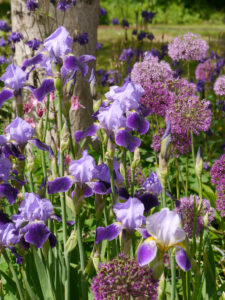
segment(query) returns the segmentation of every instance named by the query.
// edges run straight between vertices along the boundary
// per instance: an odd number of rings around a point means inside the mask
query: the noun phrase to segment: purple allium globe
[[[216,203],[217,209],[220,213],[221,217],[225,217],[225,179],[223,179],[217,187],[217,198]]]
[[[165,85],[159,82],[154,82],[149,86],[145,87],[145,94],[141,97],[140,101],[142,105],[151,110],[153,114],[159,115],[163,117],[165,117],[166,112],[170,103],[171,103],[173,98],[173,94],[165,87]]]
[[[183,225],[184,230],[190,238],[191,238],[193,234],[194,214],[194,196],[190,194],[190,198],[184,197],[180,199],[180,206],[175,208],[175,212],[180,213],[182,217]],[[195,196],[195,198],[197,210],[199,209],[199,205],[202,205],[200,209],[198,216],[197,214],[196,227],[196,235],[199,236],[202,229],[203,229],[204,223],[204,217],[208,212],[208,222],[207,226],[210,226],[211,223],[214,219],[215,210],[210,206],[210,202],[206,199],[203,199],[202,204],[200,204],[200,200],[198,196]]]
[[[200,131],[207,131],[210,126],[212,113],[209,107],[209,102],[204,100],[201,101],[198,96],[193,95],[189,97],[182,97],[178,96],[174,97],[173,103],[169,107],[166,117],[166,122],[171,122],[171,132],[178,134],[185,134],[192,131],[194,134],[198,135]]]
[[[147,59],[142,62],[135,63],[131,72],[131,80],[136,84],[141,84],[144,88],[150,86],[152,83],[157,82],[165,82],[173,79],[173,72],[169,64],[164,61],[159,62],[157,57],[152,57],[151,55],[151,57]]]
[[[209,47],[207,43],[203,40],[201,39],[200,35],[195,34],[191,33],[187,33],[182,36],[175,37],[173,41],[168,45],[168,54],[172,59],[177,61],[182,60],[189,60],[187,61],[196,60],[200,60],[206,57]]]
[[[135,168],[135,184],[139,185],[137,186],[142,186],[146,178],[145,177],[142,171],[142,168],[138,166],[138,167]],[[127,179],[128,185],[130,188],[131,184],[131,169],[128,165],[127,168]]]
[[[196,86],[196,85],[187,81],[187,80],[183,78],[181,79],[174,79],[167,82],[167,85],[169,90],[177,95],[185,97],[189,97],[196,94],[197,91]]]
[[[223,96],[225,95],[225,75],[221,75],[223,76],[218,77],[214,85],[214,91],[216,95]]]
[[[225,183],[225,154],[223,154],[218,160],[217,159],[211,169],[211,179],[212,183],[216,185],[220,185],[220,182],[222,182],[222,179]]]
[[[95,300],[103,300],[108,299],[115,300],[121,297],[121,299],[126,299],[130,296],[137,300],[146,299],[157,300],[157,293],[158,281],[154,280],[151,269],[147,266],[141,267],[135,259],[131,259],[124,255],[120,254],[118,259],[115,259],[109,262],[100,265],[99,271],[92,281],[91,288],[94,295]]]
[[[210,82],[211,79],[216,68],[216,64],[210,59],[208,59],[204,62],[199,64],[198,65],[195,71],[195,76],[197,80],[200,80]]]

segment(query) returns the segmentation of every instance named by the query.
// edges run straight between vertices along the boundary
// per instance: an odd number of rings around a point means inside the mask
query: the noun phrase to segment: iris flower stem
[[[49,116],[49,95],[47,96],[46,109],[46,113],[45,120],[44,129],[43,142],[45,142],[47,131]]]
[[[187,198],[188,195],[188,179],[189,175],[188,162],[188,155],[187,153],[186,160],[186,191],[185,192]]]
[[[166,187],[163,187],[162,190],[162,208],[166,207]]]
[[[192,252],[192,256],[194,256],[196,251],[196,228],[197,218],[197,214],[196,199],[194,195],[194,216],[193,231],[193,243]]]
[[[195,169],[195,157],[194,144],[194,140],[193,133],[191,130],[191,141],[192,155],[193,165]]]
[[[127,174],[127,170],[126,155],[126,150],[124,147],[123,154],[123,164],[124,170],[125,184],[126,189],[128,189]]]
[[[176,288],[176,269],[175,260],[175,256],[173,251],[171,251],[170,257],[171,273],[171,300],[175,300]]]
[[[82,295],[82,299],[88,299],[88,289],[87,284],[84,277],[85,267],[85,256],[83,244],[82,239],[81,221],[80,215],[78,214],[77,213],[76,219],[77,237],[79,252],[81,268],[81,281]]]
[[[29,178],[29,182],[30,190],[33,194],[34,191],[34,184],[33,180],[32,173],[30,170],[28,173]]]
[[[2,252],[3,255],[5,260],[9,266],[11,272],[13,276],[18,290],[19,296],[21,300],[24,300],[23,292],[22,292],[23,290],[20,282],[18,278],[15,270],[11,262],[10,261],[8,256],[6,250]]]
[[[65,285],[65,300],[69,300],[70,298],[70,260],[69,255],[66,250],[65,248],[67,239],[67,233],[66,214],[66,210],[65,193],[60,193],[60,197],[62,214],[62,218],[63,236],[64,251],[65,265],[66,274]],[[61,90],[57,90],[57,92],[59,101],[58,104],[58,110],[59,130],[61,134],[63,127],[63,123],[62,102],[62,94]],[[60,152],[60,176],[63,177],[64,175],[64,152]]]
[[[133,160],[131,152],[129,152],[130,165],[131,171],[131,195],[133,198],[134,193],[135,177],[135,169],[132,168],[132,162]]]
[[[114,179],[113,170],[112,171],[110,167],[109,169],[110,173],[110,181],[112,193],[112,198],[113,206],[116,202],[115,187],[114,183]]]
[[[73,138],[72,134],[71,127],[70,117],[68,116],[67,120],[67,124],[69,132],[70,147],[72,155],[73,160],[75,159],[75,155],[76,156],[74,147],[73,142]]]

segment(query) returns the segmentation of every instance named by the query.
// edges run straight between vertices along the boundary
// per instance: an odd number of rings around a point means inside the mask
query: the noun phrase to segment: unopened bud
[[[63,85],[62,81],[60,77],[58,77],[54,79],[54,85],[57,92],[61,94],[62,89]]]
[[[161,149],[160,154],[162,159],[163,159],[167,162],[169,162],[171,151],[171,134],[168,134],[161,142]]]
[[[141,160],[140,155],[140,151],[138,147],[136,147],[134,153],[134,157],[133,161],[131,165],[131,170],[135,170],[136,168],[140,163],[140,158]]]
[[[203,167],[203,161],[201,157],[200,146],[197,153],[196,160],[195,169],[197,177],[200,179],[201,175],[202,175]]]
[[[43,122],[43,118],[41,118],[38,123],[36,128],[36,132],[39,139],[42,139],[44,129]]]
[[[64,152],[67,148],[68,150],[69,142],[69,134],[68,129],[67,127],[65,122],[61,132],[60,133],[60,152]]]

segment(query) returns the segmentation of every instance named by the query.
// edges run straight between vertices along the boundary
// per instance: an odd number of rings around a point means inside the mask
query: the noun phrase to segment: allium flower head
[[[225,95],[225,75],[221,75],[223,76],[218,77],[214,85],[214,90],[216,95],[223,96]]]
[[[194,214],[194,196],[192,195],[191,194],[190,198],[185,197],[180,199],[180,203],[179,207],[176,207],[175,212],[181,214],[183,225],[184,230],[189,237],[190,238],[191,238],[193,234]],[[208,222],[207,226],[210,226],[211,222],[213,221],[215,212],[214,213],[214,208],[211,207],[209,201],[203,198],[202,205],[198,196],[195,196],[196,206],[197,210],[199,209],[199,205],[201,205],[200,210],[197,216],[196,225],[196,230],[195,235],[199,236],[202,229],[203,229],[204,223],[204,217],[208,212]]]
[[[221,217],[225,217],[225,178],[223,178],[220,182],[218,186],[217,187],[217,198],[216,203],[217,209],[220,213]]]
[[[152,113],[165,117],[166,112],[170,103],[171,103],[173,98],[173,94],[165,87],[165,85],[160,82],[155,82],[150,85],[151,86],[146,86],[145,89],[145,94],[141,97],[140,101],[142,105],[151,110]]]
[[[195,75],[197,80],[200,80],[210,82],[214,72],[216,68],[216,64],[210,59],[208,59],[204,62],[199,64],[198,65],[195,71]]]
[[[222,180],[224,180],[225,183],[225,154],[223,154],[218,160],[217,159],[211,169],[211,180],[213,184],[218,185],[219,185]]]
[[[183,79],[174,79],[167,82],[167,86],[169,90],[175,94],[180,96],[181,97],[190,97],[196,94],[197,91],[196,86],[194,83],[191,83],[186,80],[187,79],[181,78]]]
[[[34,130],[32,126],[30,124],[18,117],[16,117],[16,119],[11,122],[6,128],[5,130],[8,135],[10,140],[13,140],[20,144],[24,145],[26,142],[32,138],[34,134]]]
[[[136,84],[140,84],[144,88],[151,85],[154,82],[161,82],[163,83],[169,80],[173,80],[173,72],[169,64],[164,61],[159,62],[157,57],[152,57],[151,55],[150,59],[147,59],[142,62],[135,63],[131,72],[131,80]]]
[[[154,280],[152,273],[152,271],[148,266],[140,267],[135,259],[131,259],[123,255],[119,255],[119,258],[103,264],[99,264],[99,270],[96,276],[93,280],[91,286],[92,291],[94,295],[95,300],[103,300],[108,299],[113,300],[126,298],[131,296],[133,298],[138,300],[145,299],[157,300],[157,293],[158,281]]]
[[[166,122],[171,122],[171,132],[178,134],[185,134],[189,131],[194,133],[198,135],[200,131],[206,131],[210,128],[211,118],[212,114],[209,108],[209,102],[202,100],[202,101],[196,96],[194,95],[190,97],[184,97],[176,96],[173,101],[170,105],[166,115]]]
[[[187,33],[182,36],[179,36],[174,39],[170,44],[169,42],[168,51],[168,55],[174,60],[189,60],[187,61],[194,60],[200,60],[206,57],[207,55],[208,50],[209,46],[208,45],[205,41],[201,39],[200,35],[195,34],[191,33]]]

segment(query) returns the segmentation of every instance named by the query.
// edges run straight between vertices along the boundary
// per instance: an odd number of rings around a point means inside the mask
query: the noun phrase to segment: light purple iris
[[[11,161],[8,158],[4,157],[0,157],[0,182],[7,182],[9,180],[10,174],[11,169],[12,165]]]
[[[0,108],[3,104],[3,103],[13,97],[15,91],[19,91],[25,85],[27,78],[27,74],[18,66],[14,66],[16,65],[12,64],[7,67],[5,72],[0,78],[4,83],[6,87],[0,92]]]
[[[78,160],[74,160],[70,163],[69,170],[70,174],[74,176],[75,182],[84,183],[90,182],[92,180],[93,176],[93,170],[94,170],[96,166],[95,161],[92,156],[88,155],[88,151],[86,149],[82,154],[82,158]]]
[[[19,117],[15,117],[17,118],[11,122],[7,127],[5,130],[8,135],[10,140],[13,140],[20,144],[24,145],[27,141],[33,137],[34,133],[34,128],[28,123]]]
[[[53,33],[46,39],[44,41],[44,45],[45,49],[49,52],[50,56],[57,59],[60,58],[62,59],[67,53],[72,52],[71,46],[72,42],[72,38],[67,30],[62,26],[61,26]]]
[[[68,191],[71,187],[73,183],[73,181],[68,177],[58,177],[60,178],[56,178],[52,181],[48,181],[47,184],[48,194],[51,194],[60,192],[64,192]]]
[[[28,88],[32,93],[38,101],[42,102],[47,95],[52,92],[55,91],[54,81],[53,78],[49,78],[51,77],[44,79],[41,84],[38,88],[34,88],[31,86],[28,87]]]
[[[153,172],[149,174],[149,178],[148,176],[143,184],[143,186],[148,193],[151,193],[157,196],[162,192],[162,187],[160,182],[158,178],[156,173]]]
[[[139,101],[141,97],[145,92],[141,85],[135,84],[131,82],[126,82],[122,87],[116,86],[110,87],[110,91],[105,94],[106,98],[113,101],[117,101],[120,103],[122,111],[125,112],[131,110],[137,110],[139,106]]]
[[[140,200],[136,198],[131,198],[131,197],[124,203],[118,203],[114,205],[113,209],[115,213],[118,221],[106,227],[99,227],[96,229],[96,233],[95,240],[96,244],[100,243],[102,240],[106,239],[110,241],[111,240],[115,239],[120,233],[125,228],[130,230],[134,230],[141,227],[145,220],[144,213],[144,206]]]
[[[167,208],[163,208],[161,211],[154,214],[146,218],[146,227],[148,234],[149,232],[150,237],[145,240],[143,244],[139,247],[137,253],[137,257],[138,261],[141,266],[148,264],[156,258],[157,253],[158,249],[163,253],[172,247],[176,247],[176,261],[182,270],[187,271],[191,269],[191,264],[188,258],[185,250],[185,246],[183,243],[186,237],[185,231],[181,227],[181,220],[178,214],[172,211]]]
[[[83,131],[76,131],[74,135],[77,143],[78,143],[83,139],[89,136],[93,136],[97,133],[99,126],[95,124],[93,124],[85,130]]]
[[[17,244],[19,241],[20,240],[18,231],[16,229],[14,224],[10,222],[4,224],[0,224],[0,245],[6,247],[10,247],[13,245]]]

